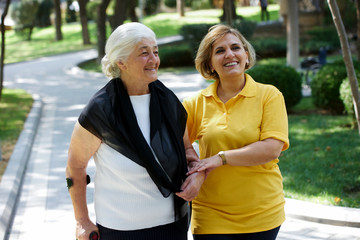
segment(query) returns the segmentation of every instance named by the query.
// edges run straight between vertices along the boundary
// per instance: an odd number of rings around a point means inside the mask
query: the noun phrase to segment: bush
[[[190,66],[194,66],[194,55],[190,47],[186,43],[181,45],[174,46],[172,45],[160,47],[159,56],[161,60],[160,68],[161,67],[171,67]]]
[[[194,10],[204,9],[208,9],[213,8],[213,1],[211,0],[194,0],[192,1],[191,2],[191,8]]]
[[[35,27],[36,14],[38,10],[39,4],[36,0],[23,0],[21,1],[12,3],[10,10],[10,14],[15,23],[15,32],[26,38],[26,39],[30,41],[33,28]]]
[[[347,76],[342,82],[340,86],[340,98],[342,101],[344,105],[346,113],[350,115],[354,115],[355,114],[354,109],[354,107],[352,95],[350,84],[348,77]],[[357,78],[359,81],[360,77],[360,72],[358,72],[357,74]],[[360,85],[358,82],[359,86],[360,86]],[[359,90],[360,92],[360,87]]]
[[[330,63],[323,66],[314,77],[310,83],[311,87],[312,95],[315,106],[328,110],[336,114],[343,114],[345,109],[344,105],[340,97],[339,89],[342,82],[347,76],[345,65],[343,59]],[[360,71],[360,63],[354,60],[354,65],[356,72]]]
[[[331,52],[335,50],[340,48],[340,44],[337,32],[334,26],[331,26],[327,27],[315,27],[310,30],[309,29],[306,33],[306,37],[309,40],[303,39],[301,44],[300,45],[301,52],[305,54],[312,53],[318,53],[318,52],[321,47],[325,47],[327,50]]]
[[[254,80],[261,83],[274,85],[276,87],[281,91],[284,97],[287,109],[289,110],[298,103],[299,103],[302,97],[301,80],[300,74],[292,67],[284,65],[276,64],[265,64],[263,65],[257,65],[247,71],[248,74],[254,78]]]
[[[145,3],[144,12],[145,10],[146,15],[156,14],[155,13],[157,12],[159,4],[159,0],[147,0]]]
[[[270,38],[258,38],[251,41],[251,43],[255,50],[257,55],[261,58],[282,57],[286,56],[287,46],[286,39],[284,38],[274,38],[268,37]]]
[[[94,0],[96,1],[89,1],[86,5],[87,16],[88,20],[95,20],[96,22],[97,18],[97,8],[100,4],[101,2],[98,0]]]
[[[40,1],[38,10],[36,16],[36,26],[41,27],[46,27],[51,25],[50,17],[52,9],[53,9],[53,1],[51,0],[43,0],[41,1]]]
[[[166,6],[171,8],[175,8],[176,6],[176,0],[164,0],[165,7]]]
[[[193,51],[197,51],[199,45],[204,36],[207,34],[209,28],[215,24],[191,24],[189,25],[185,25],[180,29],[180,33],[184,38],[184,40],[189,42],[191,47]],[[240,20],[242,21],[237,21],[234,25],[234,27],[240,31],[244,36],[248,41],[252,36],[254,32],[256,24],[257,23],[252,21]]]

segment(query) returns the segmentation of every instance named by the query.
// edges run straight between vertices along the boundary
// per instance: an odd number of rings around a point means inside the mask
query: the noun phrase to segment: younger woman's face
[[[227,77],[231,77],[244,74],[246,65],[249,61],[248,54],[239,38],[234,35],[235,34],[228,33],[221,38],[216,40],[213,44],[213,47],[211,55],[211,64],[212,68],[216,71],[221,79]]]

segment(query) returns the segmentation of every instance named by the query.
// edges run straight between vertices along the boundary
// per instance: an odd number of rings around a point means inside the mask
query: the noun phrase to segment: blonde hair
[[[105,50],[105,56],[101,59],[102,69],[103,73],[110,79],[120,77],[120,70],[117,65],[118,61],[126,61],[129,55],[133,52],[135,47],[137,43],[144,39],[150,39],[156,41],[156,37],[154,32],[149,28],[143,24],[136,22],[132,22],[130,23],[122,24],[114,30],[108,39],[106,43]]]
[[[247,70],[254,66],[256,61],[256,56],[254,48],[252,46],[240,32],[236,29],[226,25],[222,24],[218,24],[209,28],[208,32],[200,43],[195,60],[195,66],[198,72],[206,79],[212,79],[219,80],[219,76],[216,71],[212,71],[211,64],[211,56],[213,45],[215,41],[230,33],[237,37],[241,41],[243,45],[245,50],[248,54],[249,63],[246,66],[245,70]]]

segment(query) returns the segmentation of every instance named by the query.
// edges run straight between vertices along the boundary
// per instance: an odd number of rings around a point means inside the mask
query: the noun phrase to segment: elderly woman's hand
[[[175,194],[187,201],[191,201],[197,196],[202,185],[205,179],[205,175],[204,172],[199,172],[192,174],[186,178],[186,179],[182,185],[181,188],[182,191],[178,193]]]
[[[97,226],[90,221],[90,220],[79,222],[81,221],[77,221],[76,230],[76,239],[79,240],[89,240],[89,237],[92,232],[97,232],[99,237],[99,232]]]

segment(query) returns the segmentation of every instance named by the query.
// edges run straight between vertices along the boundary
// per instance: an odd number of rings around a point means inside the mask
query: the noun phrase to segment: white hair
[[[120,70],[116,64],[120,61],[126,61],[129,55],[133,52],[135,47],[137,43],[144,39],[150,39],[156,41],[156,37],[154,32],[149,28],[143,24],[136,22],[132,22],[130,23],[122,24],[114,30],[108,39],[106,43],[105,50],[105,55],[101,61],[102,66],[102,70],[107,77],[111,79],[120,77]]]

